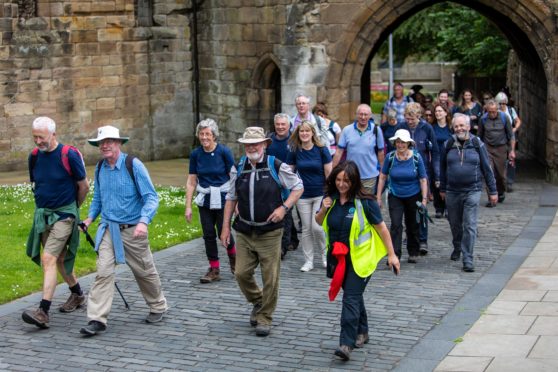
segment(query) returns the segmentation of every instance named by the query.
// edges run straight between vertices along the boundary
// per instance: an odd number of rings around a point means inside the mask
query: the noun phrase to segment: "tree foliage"
[[[454,3],[446,2],[437,4],[417,13],[407,20],[393,33],[394,57],[396,62],[403,62],[408,59],[417,61],[454,61],[458,63],[458,71],[464,73],[478,73],[490,75],[496,75],[505,74],[508,55],[511,47],[508,41],[495,25],[486,18],[474,10]],[[387,42],[380,48],[379,55],[387,59],[388,50]]]

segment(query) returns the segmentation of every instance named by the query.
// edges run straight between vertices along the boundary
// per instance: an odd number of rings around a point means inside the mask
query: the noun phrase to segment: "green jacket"
[[[79,232],[78,228],[79,218],[79,209],[74,201],[70,204],[56,209],[42,208],[36,208],[34,214],[33,224],[27,240],[26,249],[27,254],[37,265],[41,265],[40,249],[41,241],[41,235],[46,229],[47,225],[51,226],[58,221],[58,216],[56,212],[64,214],[71,214],[75,216],[72,233],[67,243],[68,249],[65,255],[64,264],[65,270],[67,274],[72,273],[75,259],[79,245]]]

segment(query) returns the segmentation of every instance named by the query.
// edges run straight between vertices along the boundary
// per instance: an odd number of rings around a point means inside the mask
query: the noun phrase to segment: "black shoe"
[[[443,212],[441,211],[436,211],[435,216],[435,218],[439,219],[443,217]]]
[[[340,360],[346,361],[350,360],[350,356],[352,349],[352,348],[346,345],[341,345],[335,350],[334,354],[339,357],[342,359]]]
[[[407,262],[410,263],[416,264],[418,260],[418,256],[409,256]]]
[[[467,265],[463,267],[463,271],[466,272],[467,272],[471,273],[475,271],[474,267],[471,265]]]
[[[508,185],[507,188],[507,192],[511,192],[510,193],[514,191],[513,187],[511,186],[513,185]]]
[[[260,337],[265,337],[269,335],[270,333],[271,326],[270,325],[258,323],[256,327],[256,335]]]
[[[453,261],[458,261],[460,257],[460,253],[462,252],[459,251],[454,249],[454,250],[451,255],[450,258]]]
[[[484,206],[488,208],[493,208],[497,206],[495,205],[494,205],[490,202],[489,202]]]
[[[282,250],[281,253],[281,260],[285,260],[284,259],[287,253],[287,250]]]
[[[426,242],[420,242],[419,254],[422,256],[424,256],[428,254],[428,243]]]
[[[98,321],[93,320],[88,323],[88,326],[84,327],[80,329],[80,333],[87,336],[93,336],[99,333],[101,333],[105,331],[107,327],[106,325]]]
[[[505,195],[503,194],[499,195],[498,196],[498,203],[503,203],[505,199]]]

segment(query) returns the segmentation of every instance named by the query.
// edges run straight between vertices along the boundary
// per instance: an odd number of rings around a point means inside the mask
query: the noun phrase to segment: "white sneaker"
[[[299,269],[303,272],[307,272],[313,270],[314,267],[312,262],[308,261],[309,262],[305,262],[305,264]]]
[[[322,263],[324,268],[327,268],[327,258],[326,254],[323,254],[322,257]]]

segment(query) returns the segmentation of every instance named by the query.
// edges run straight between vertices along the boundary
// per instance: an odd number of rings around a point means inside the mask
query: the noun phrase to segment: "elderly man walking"
[[[477,231],[477,221],[478,207],[482,190],[482,183],[483,177],[489,192],[490,203],[497,203],[497,193],[494,175],[490,166],[488,153],[485,146],[479,138],[470,133],[470,119],[467,115],[456,113],[453,118],[452,123],[455,134],[446,142],[444,151],[442,149],[440,176],[440,195],[446,202],[453,241],[453,251],[450,258],[456,262],[463,253],[463,271],[468,272],[474,272],[473,252]]]
[[[168,308],[166,300],[162,291],[160,278],[155,266],[148,239],[148,224],[152,221],[158,206],[158,196],[145,167],[141,161],[122,152],[120,146],[128,141],[129,137],[121,137],[118,129],[112,126],[105,126],[98,129],[97,137],[87,141],[92,145],[98,147],[103,158],[97,165],[95,172],[95,185],[93,198],[87,218],[83,222],[87,227],[101,214],[101,221],[97,232],[95,248],[98,253],[96,278],[89,292],[87,308],[88,325],[80,329],[80,333],[90,337],[106,330],[108,317],[112,304],[114,290],[115,264],[128,264],[149,307],[149,313],[146,319],[147,324],[161,321]]]
[[[384,158],[384,139],[382,131],[377,127],[371,119],[372,115],[371,108],[368,104],[360,104],[357,108],[356,112],[357,118],[351,125],[347,125],[343,130],[338,145],[338,149],[335,154],[333,160],[333,168],[338,165],[344,153],[346,152],[346,159],[356,163],[361,175],[363,186],[371,193],[375,193],[375,188],[380,168],[383,164]]]
[[[227,246],[230,239],[230,223],[233,212],[237,207],[239,213],[234,222],[233,227],[236,231],[237,260],[235,274],[240,289],[253,307],[250,317],[250,324],[256,327],[256,336],[267,336],[270,332],[273,314],[277,305],[281,256],[281,241],[283,230],[283,219],[303,193],[302,181],[291,169],[288,165],[275,158],[273,162],[269,161],[270,157],[264,151],[271,141],[261,127],[248,127],[238,142],[244,144],[245,154],[238,165],[236,171],[231,172],[231,188],[227,196],[221,239],[222,244]],[[263,288],[259,287],[254,276],[254,272],[259,263],[261,270]],[[285,200],[285,191],[291,191]]]
[[[79,209],[89,190],[84,164],[80,153],[76,148],[58,143],[56,136],[56,123],[48,117],[38,117],[33,121],[32,128],[33,139],[36,147],[29,156],[29,172],[35,199],[35,208],[33,224],[27,243],[27,253],[43,270],[43,297],[37,310],[25,310],[22,315],[23,321],[43,329],[49,328],[49,312],[53,295],[57,284],[57,269],[69,287],[71,294],[67,301],[58,309],[62,312],[71,312],[85,303],[85,297],[74,273],[73,268],[79,242],[79,232],[77,228],[80,219]],[[42,256],[40,249],[41,242],[43,247]]]
[[[485,106],[486,112],[479,121],[478,136],[485,143],[489,154],[491,167],[492,167],[496,181],[496,185],[498,193],[498,202],[502,203],[505,199],[507,171],[507,161],[515,162],[515,138],[511,121],[505,113],[499,111],[497,103],[493,100],[489,100]],[[496,205],[489,200],[485,207],[493,207]]]

